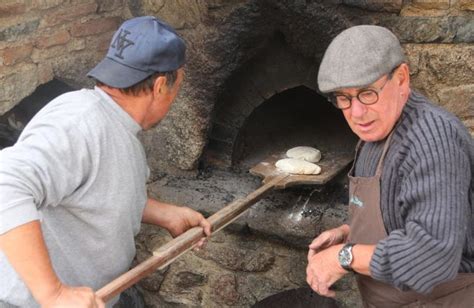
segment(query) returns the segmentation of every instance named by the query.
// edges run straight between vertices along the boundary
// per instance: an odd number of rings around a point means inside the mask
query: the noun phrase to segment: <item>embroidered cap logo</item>
[[[135,44],[134,42],[128,39],[127,38],[127,34],[128,36],[131,32],[121,29],[119,33],[116,37],[111,45],[111,47],[115,48],[117,51],[115,54],[118,58],[123,59],[124,59],[122,55],[123,52],[126,48]]]

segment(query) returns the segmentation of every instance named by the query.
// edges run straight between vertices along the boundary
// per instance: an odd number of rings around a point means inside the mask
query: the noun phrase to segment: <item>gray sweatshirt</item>
[[[370,265],[371,273],[375,279],[386,282],[404,290],[410,289],[422,293],[426,293],[439,283],[452,279],[460,272],[474,272],[474,231],[473,184],[474,150],[473,140],[464,126],[456,117],[431,103],[419,93],[413,92],[396,127],[384,165],[381,183],[381,210],[388,237],[378,243]],[[356,164],[355,175],[360,176],[371,176],[375,174],[376,166],[383,147],[383,142],[365,143]]]
[[[49,103],[30,121],[14,146],[0,151],[0,235],[16,227],[35,220],[40,220],[47,247],[56,273],[65,284],[76,286],[83,285],[98,289],[128,269],[135,255],[134,237],[139,231],[142,214],[147,199],[145,186],[148,172],[143,148],[136,135],[142,128],[102,90],[96,88],[92,90],[85,89],[64,94]],[[37,306],[29,291],[10,265],[4,254],[0,250],[0,301],[23,307]]]

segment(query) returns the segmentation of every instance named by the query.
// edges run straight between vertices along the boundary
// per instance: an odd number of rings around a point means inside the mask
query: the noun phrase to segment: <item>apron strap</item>
[[[348,175],[349,177],[353,176],[354,171],[356,163],[358,156],[359,151],[363,144],[363,142],[360,138],[357,144],[355,149],[354,160],[353,160],[351,168]]]
[[[380,176],[382,172],[382,168],[384,160],[390,144],[390,141],[392,137],[394,130],[392,130],[386,139],[381,157],[380,158],[377,166],[376,173],[377,176]]]

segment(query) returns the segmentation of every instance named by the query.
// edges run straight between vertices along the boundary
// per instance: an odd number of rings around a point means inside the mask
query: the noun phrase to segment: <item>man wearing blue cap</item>
[[[336,296],[330,286],[349,272],[355,273],[364,307],[473,307],[474,299],[474,233],[473,182],[474,150],[473,139],[460,121],[453,115],[431,103],[428,99],[410,88],[409,68],[399,41],[388,29],[376,26],[355,26],[344,31],[333,40],[326,51],[319,69],[318,82],[321,92],[326,93],[336,108],[340,109],[353,132],[360,138],[353,166],[349,174],[349,223],[322,233],[311,243],[308,255],[307,282],[318,293],[325,296]]]
[[[137,137],[138,131],[152,127],[165,117],[179,89],[184,76],[185,44],[171,27],[154,17],[139,17],[126,21],[114,35],[106,57],[88,75],[98,81],[95,89],[84,89],[59,96],[42,109],[29,123],[15,145],[0,151],[0,306],[43,307],[103,307],[104,303],[92,292],[127,271],[135,255],[134,237],[139,231],[141,222],[163,226],[175,237],[193,226],[203,226],[206,235],[210,235],[210,224],[201,214],[188,208],[167,204],[146,197],[146,181],[149,173],[143,148]]]

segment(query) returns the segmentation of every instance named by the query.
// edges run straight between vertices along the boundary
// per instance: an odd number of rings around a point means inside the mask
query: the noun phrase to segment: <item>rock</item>
[[[397,13],[401,11],[403,0],[396,0],[392,1],[388,0],[383,1],[377,0],[342,0],[342,3],[346,5],[352,6],[371,11],[386,12]]]
[[[474,2],[471,0],[459,0],[458,4],[460,9],[462,10],[469,11],[474,11]]]
[[[381,18],[379,25],[384,26],[390,29],[395,33],[402,43],[421,43],[444,42],[451,42],[455,34],[449,29],[449,22],[447,18],[435,17],[412,16],[404,17],[399,17],[389,16],[391,17]]]
[[[445,10],[449,8],[450,6],[450,0],[412,0],[412,4],[417,7],[424,9],[428,9]]]
[[[7,41],[12,41],[16,40],[20,37],[29,35],[36,31],[39,25],[40,21],[39,19],[35,19],[22,23],[18,23],[14,25],[3,27],[0,30],[0,42]]]
[[[290,258],[287,259],[288,264],[283,270],[288,278],[288,280],[295,284],[297,286],[306,286],[306,269],[308,261],[307,260],[307,249],[298,254],[295,254]]]
[[[170,265],[170,269],[165,278],[159,291],[159,294],[167,303],[182,304],[188,307],[198,307],[202,306],[204,289],[202,287],[207,281],[206,274],[201,273],[204,269],[203,266],[195,264],[191,255],[185,255],[177,261]],[[200,272],[196,272],[194,269],[190,268],[199,268]]]
[[[457,43],[474,43],[474,17],[470,16],[449,17],[451,31],[455,34],[453,42]]]
[[[240,294],[246,298],[246,302],[250,302],[252,304],[269,296],[282,291],[281,286],[276,282],[268,278],[254,275],[250,275],[238,278],[240,289]]]
[[[457,116],[462,119],[474,118],[474,83],[469,85],[463,85],[455,87],[442,88],[438,93],[439,100],[439,104]]]
[[[23,98],[34,92],[37,85],[37,66],[33,64],[19,64],[21,65],[15,66],[16,70],[13,74],[5,76],[0,76],[0,83],[3,85],[0,94],[0,115],[2,115],[8,111],[15,106],[15,102],[19,102]]]
[[[174,280],[177,287],[183,289],[187,289],[202,285],[206,283],[207,281],[207,277],[199,273],[195,273],[186,271],[182,272],[180,272],[176,275],[175,276]]]
[[[466,46],[462,47],[451,44],[430,44],[426,45],[408,44],[404,46],[409,60],[415,59],[409,63],[415,66],[409,69],[412,71],[412,87],[422,92],[435,102],[440,100],[440,92],[444,89],[453,87],[453,88],[474,83],[474,65],[471,60],[474,56],[474,46]]]
[[[228,305],[233,305],[237,303],[240,297],[239,293],[237,289],[237,284],[236,277],[232,274],[226,274],[219,276],[216,280],[212,282],[211,287],[211,297],[215,303],[219,304]]]
[[[235,248],[218,246],[219,247],[206,249],[197,254],[202,258],[212,260],[227,269],[235,271],[252,272],[259,272],[266,271],[275,263],[275,257],[265,252],[239,249]]]

